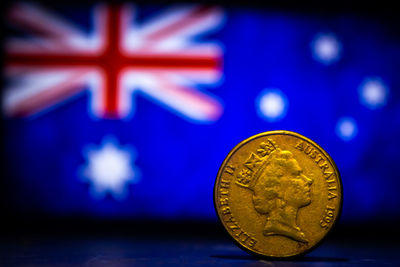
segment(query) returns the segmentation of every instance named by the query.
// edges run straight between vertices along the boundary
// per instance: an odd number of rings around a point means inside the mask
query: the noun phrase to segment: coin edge
[[[332,232],[335,227],[340,219],[342,211],[343,201],[343,185],[340,173],[335,162],[328,152],[315,142],[309,138],[302,135],[296,132],[285,130],[275,130],[273,131],[268,131],[256,134],[245,139],[232,148],[220,166],[215,181],[213,191],[213,202],[215,211],[220,222],[223,226],[226,232],[231,239],[233,239],[235,244],[248,253],[257,257],[268,259],[280,259],[285,260],[299,257],[303,256],[308,253],[320,246]],[[239,242],[230,234],[223,221],[219,214],[216,201],[217,191],[217,184],[219,183],[222,172],[233,153],[250,141],[262,136],[279,135],[289,135],[297,137],[305,140],[309,142],[320,149],[325,155],[333,167],[337,174],[337,178],[340,189],[341,198],[340,199],[337,216],[336,217],[327,233],[315,244],[309,248],[299,253],[283,256],[265,255],[252,250]]]

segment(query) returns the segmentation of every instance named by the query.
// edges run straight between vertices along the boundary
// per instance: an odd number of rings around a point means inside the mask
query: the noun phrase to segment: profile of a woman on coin
[[[253,203],[255,208],[258,213],[266,215],[267,219],[263,231],[264,236],[279,235],[285,236],[300,242],[308,242],[305,235],[297,224],[297,214],[299,209],[311,203],[310,190],[310,186],[313,180],[304,175],[302,169],[294,158],[292,153],[288,151],[278,149],[270,154],[266,161],[258,172],[259,177],[254,177],[257,179],[253,189]]]
[[[338,221],[342,207],[342,184],[339,172],[333,160],[325,150],[312,140],[295,132],[283,130],[277,130],[256,134],[238,143],[229,153],[223,162],[218,172],[214,188],[214,205],[219,219],[227,232],[239,247],[248,252],[261,257],[278,259],[295,257],[306,254],[319,245]]]

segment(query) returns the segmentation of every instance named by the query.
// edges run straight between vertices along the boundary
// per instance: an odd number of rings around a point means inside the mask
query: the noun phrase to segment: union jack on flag
[[[184,7],[175,7],[164,11],[151,18],[139,23],[137,19],[137,8],[131,5],[117,6],[98,5],[93,8],[91,29],[90,33],[63,17],[34,4],[20,3],[9,7],[7,21],[13,26],[28,32],[29,36],[7,38],[5,44],[6,53],[5,76],[10,82],[4,90],[3,109],[8,116],[29,116],[39,114],[61,104],[86,90],[90,92],[90,113],[99,118],[127,118],[134,113],[134,95],[139,92],[147,96],[155,102],[192,121],[215,121],[220,117],[223,109],[221,103],[213,96],[197,89],[199,84],[214,84],[220,80],[221,76],[222,49],[215,43],[194,41],[201,35],[219,27],[223,20],[223,13],[219,8],[194,6]]]

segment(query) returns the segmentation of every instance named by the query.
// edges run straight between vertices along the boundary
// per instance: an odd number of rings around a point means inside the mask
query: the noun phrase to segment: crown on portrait
[[[267,139],[267,141],[260,143],[259,147],[256,151],[256,153],[252,152],[249,157],[244,163],[242,168],[237,175],[236,184],[242,187],[247,188],[252,190],[255,183],[260,175],[267,164],[268,160],[270,154],[279,149],[275,142],[271,139]]]

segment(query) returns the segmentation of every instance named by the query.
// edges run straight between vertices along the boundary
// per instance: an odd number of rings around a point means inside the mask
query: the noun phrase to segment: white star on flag
[[[95,199],[104,198],[108,192],[116,199],[122,199],[126,198],[128,192],[127,188],[128,184],[139,182],[139,170],[135,167],[133,163],[136,158],[136,151],[127,146],[121,147],[116,139],[112,137],[107,137],[103,139],[101,146],[96,147],[89,144],[84,150],[84,155],[87,161],[86,166],[82,169],[81,176],[85,181],[89,181],[91,183],[90,192]]]
[[[311,46],[314,59],[326,65],[329,65],[339,60],[341,55],[342,46],[341,44],[334,34],[330,33],[326,34],[320,33],[314,39],[311,43]]]

